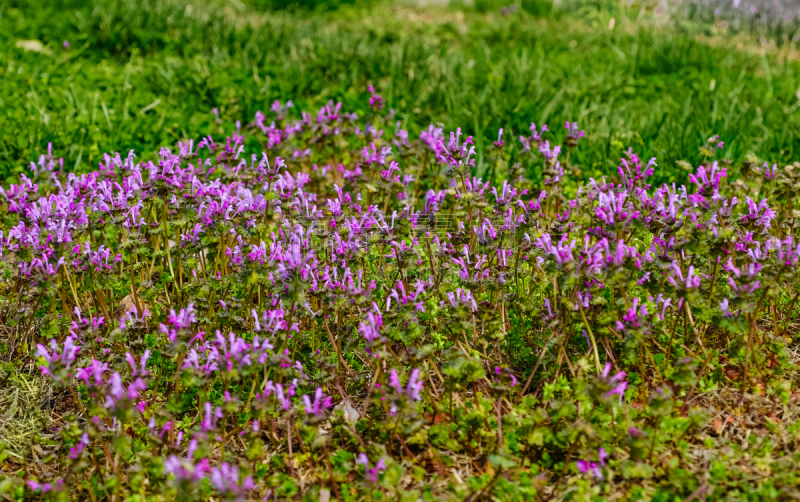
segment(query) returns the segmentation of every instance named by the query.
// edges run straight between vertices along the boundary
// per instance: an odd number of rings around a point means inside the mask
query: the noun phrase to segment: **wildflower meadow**
[[[567,120],[532,120],[475,133],[475,124],[413,123],[385,87],[370,83],[341,100],[272,99],[243,116],[230,113],[232,102],[207,109],[204,125],[160,145],[124,139],[105,108],[108,131],[96,135],[90,164],[76,169],[75,150],[53,138],[29,158],[2,165],[9,179],[0,189],[0,499],[9,500],[171,501],[208,500],[410,501],[427,500],[787,500],[799,489],[797,303],[800,292],[800,162],[794,159],[794,121],[768,141],[748,143],[736,134],[707,134],[667,162],[657,156],[658,136],[620,148],[592,132],[582,111]],[[73,38],[56,46],[67,55],[77,45]],[[762,149],[730,154],[731,144]],[[123,151],[100,147],[128,140]]]

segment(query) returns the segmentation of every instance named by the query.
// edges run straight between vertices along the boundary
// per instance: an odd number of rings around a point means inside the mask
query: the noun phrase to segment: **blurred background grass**
[[[141,154],[216,130],[211,110],[217,106],[223,119],[247,121],[275,100],[294,100],[297,109],[315,110],[330,100],[343,101],[347,109],[366,111],[366,86],[374,84],[413,135],[432,122],[465,129],[481,143],[495,139],[500,126],[517,137],[532,123],[548,123],[560,138],[565,120],[577,121],[589,139],[573,157],[587,177],[608,174],[627,147],[659,159],[658,181],[683,179],[677,160],[699,161],[698,148],[717,133],[726,144],[724,156],[737,161],[752,153],[765,160],[782,164],[800,161],[797,26],[796,21],[717,11],[712,4],[612,1],[487,0],[453,1],[446,5],[356,0],[155,0],[0,0],[0,180],[12,180],[52,142],[56,156],[63,156],[69,170],[94,169],[103,152],[135,150]]]

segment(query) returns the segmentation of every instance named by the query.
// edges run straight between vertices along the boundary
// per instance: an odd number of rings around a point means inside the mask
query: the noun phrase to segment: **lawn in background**
[[[657,10],[638,8],[624,10],[601,3],[552,8],[544,3],[525,0],[505,15],[499,3],[480,1],[474,6],[427,7],[400,3],[364,3],[307,9],[295,6],[269,11],[274,5],[260,0],[208,2],[99,0],[95,2],[0,0],[0,180],[18,176],[52,142],[55,156],[64,156],[67,169],[78,171],[96,167],[102,151],[151,151],[185,138],[220,132],[211,109],[217,108],[222,118],[250,122],[257,110],[266,110],[274,100],[291,100],[304,109],[319,107],[332,100],[364,108],[359,96],[373,83],[413,135],[433,121],[474,134],[478,143],[496,139],[499,127],[515,138],[533,122],[559,128],[569,119],[589,131],[588,145],[574,156],[586,177],[609,173],[627,147],[658,158],[657,182],[683,178],[676,161],[699,162],[698,148],[712,135],[720,134],[728,158],[741,161],[749,152],[767,161],[783,164],[798,161],[798,64],[794,44],[758,44],[756,36],[734,36],[717,25],[680,22]]]

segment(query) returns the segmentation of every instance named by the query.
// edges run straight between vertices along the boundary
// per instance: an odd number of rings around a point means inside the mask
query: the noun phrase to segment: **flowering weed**
[[[6,455],[19,474],[0,485],[5,496],[95,499],[122,497],[232,500],[298,498],[444,499],[630,497],[706,496],[718,489],[763,493],[796,485],[791,474],[739,481],[707,477],[737,456],[704,457],[705,478],[696,476],[699,451],[736,444],[725,428],[752,431],[745,441],[769,450],[794,429],[779,417],[791,415],[793,311],[798,294],[795,194],[799,166],[735,165],[714,159],[723,143],[712,137],[688,186],[652,184],[658,164],[628,150],[616,171],[583,185],[572,177],[571,154],[588,140],[579,125],[529,127],[533,135],[517,138],[525,153],[510,163],[502,133],[490,148],[497,161],[487,180],[476,176],[474,138],[432,126],[414,138],[400,126],[381,95],[371,88],[365,118],[332,101],[313,114],[279,102],[228,137],[207,137],[160,149],[155,161],[139,161],[136,152],[105,154],[96,171],[73,175],[49,152],[14,184],[1,188],[2,325],[14,328],[4,342],[7,355],[20,369],[34,363],[51,383],[62,408],[57,428],[40,434],[36,467]],[[537,165],[547,174],[540,186],[525,177]],[[778,461],[792,462],[794,447],[787,444]]]

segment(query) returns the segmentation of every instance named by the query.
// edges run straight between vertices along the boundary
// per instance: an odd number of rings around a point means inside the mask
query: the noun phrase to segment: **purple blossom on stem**
[[[69,370],[72,364],[76,359],[81,347],[76,344],[76,338],[72,335],[68,335],[65,340],[60,354],[57,339],[50,339],[50,351],[42,344],[37,345],[36,356],[44,358],[49,365],[40,367],[42,374],[51,376],[56,382],[61,382],[70,377]]]
[[[373,85],[369,85],[368,89],[371,95],[369,102],[371,108],[376,111],[383,107],[386,101],[383,97],[377,94],[374,89]]]
[[[774,179],[777,172],[777,164],[773,164],[771,169],[766,161],[762,166],[761,170],[765,178],[770,180]]]
[[[725,317],[730,317],[736,314],[732,313],[729,309],[729,301],[726,297],[720,302],[719,306],[720,310]]]
[[[677,261],[674,259],[671,265],[672,274],[666,278],[671,285],[680,290],[688,290],[690,289],[699,288],[701,283],[701,278],[695,272],[695,266],[690,265],[686,274],[685,277]]]
[[[571,125],[568,121],[565,123],[565,127],[568,133],[566,143],[571,146],[576,146],[579,140],[585,136],[585,131],[579,130],[577,122],[573,122]]]
[[[40,483],[36,481],[31,480],[27,481],[27,484],[30,489],[34,491],[40,490],[42,493],[55,492],[60,492],[62,488],[63,484],[63,480],[59,478],[53,483]]]
[[[599,468],[595,462],[591,462],[581,459],[576,462],[577,469],[582,473],[590,473],[592,477],[598,480],[603,479],[603,475]]]
[[[607,398],[613,395],[618,395],[620,404],[622,403],[623,396],[628,384],[625,380],[626,375],[626,371],[621,371],[610,377],[611,363],[607,362],[604,367],[603,371],[600,376],[604,380],[610,385],[614,386],[612,390],[609,391],[603,396]]]
[[[699,193],[710,196],[718,194],[720,185],[722,178],[727,176],[727,171],[725,167],[719,168],[718,164],[715,160],[709,169],[702,165],[698,167],[696,174],[689,174],[689,180],[697,185]]]
[[[329,396],[324,396],[322,387],[317,387],[315,394],[313,405],[308,395],[304,395],[302,399],[306,407],[305,410],[307,414],[312,414],[316,416],[320,415],[328,408],[332,407],[332,398]]]
[[[224,417],[221,407],[217,407],[212,410],[212,404],[209,402],[205,402],[205,411],[201,423],[201,430],[204,432],[209,432],[215,430],[218,420]]]
[[[503,128],[500,128],[498,132],[498,137],[497,141],[494,142],[494,146],[497,148],[502,148],[504,145],[504,140],[502,140],[503,132]]]
[[[376,306],[375,312],[369,312],[367,315],[366,320],[361,322],[359,326],[358,331],[364,338],[370,346],[383,341],[384,339],[380,333],[380,329],[382,325],[382,318]]]
[[[555,146],[551,149],[550,143],[546,140],[544,144],[540,144],[539,148],[539,152],[544,158],[548,162],[554,165],[561,151],[561,146]]]
[[[126,387],[119,372],[114,372],[109,379],[107,387],[104,389],[105,399],[105,408],[113,410],[120,410],[134,405],[141,412],[143,411],[144,401],[140,402],[138,400],[142,392],[146,389],[146,385],[141,378],[137,378]]]
[[[189,460],[183,460],[172,454],[164,463],[164,472],[165,476],[173,476],[178,483],[185,482],[194,483],[204,479],[210,470],[208,459],[202,459],[196,464],[191,462],[192,453],[189,453]]]
[[[90,441],[88,433],[84,433],[79,441],[77,442],[75,446],[70,448],[69,457],[74,460],[80,457],[85,447],[89,445]]]
[[[542,134],[548,131],[548,125],[543,125],[540,131],[537,131],[536,123],[531,123],[530,128],[531,136],[527,137],[523,135],[520,136],[519,139],[522,145],[522,152],[528,152],[537,147],[542,138]]]
[[[389,386],[395,390],[398,398],[407,402],[411,403],[421,400],[420,394],[424,386],[423,382],[420,378],[420,370],[416,367],[412,372],[405,388],[401,384],[396,370],[392,369],[389,376]],[[391,405],[390,415],[394,416],[397,411],[397,402],[393,401]]]
[[[229,497],[235,500],[246,500],[247,492],[256,488],[256,485],[250,475],[239,482],[239,471],[237,466],[232,466],[226,462],[223,462],[220,467],[213,467],[210,471],[210,479],[217,491],[224,496]]]
[[[370,468],[369,459],[365,453],[360,453],[356,461],[356,464],[364,466],[365,472],[365,478],[370,482],[374,483],[377,481],[377,477],[387,468],[383,459],[384,458],[379,459],[376,463],[374,467]]]
[[[131,367],[133,376],[138,376],[143,377],[148,375],[146,368],[147,362],[150,356],[151,351],[148,348],[141,357],[138,366],[134,358],[130,353],[126,353],[125,358]]]

